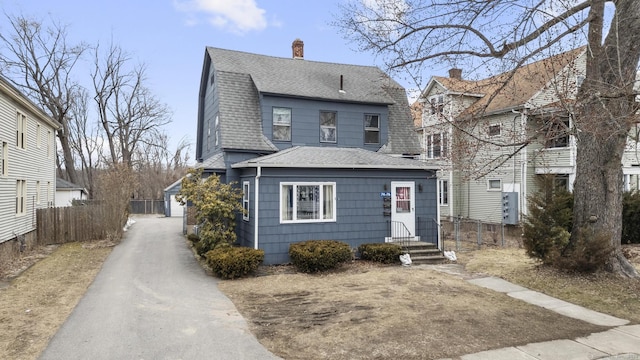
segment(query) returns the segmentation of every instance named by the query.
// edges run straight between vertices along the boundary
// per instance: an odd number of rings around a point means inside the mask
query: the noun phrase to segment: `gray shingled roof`
[[[418,154],[420,150],[419,138],[414,132],[405,89],[377,67],[356,65],[330,63],[288,58],[282,58],[216,48],[206,47],[205,69],[209,69],[207,60],[211,61],[216,72],[217,89],[220,100],[220,140],[223,148],[268,151],[279,150],[262,134],[259,97],[259,93],[334,101],[389,105],[389,141],[381,148],[381,152],[392,154]],[[343,92],[339,92],[341,74],[343,78]],[[203,74],[203,86],[209,78],[208,74]]]
[[[56,190],[63,190],[67,191],[74,190],[80,190],[86,193],[86,189],[79,185],[77,185],[61,178],[56,178]]]
[[[223,153],[219,152],[211,156],[202,162],[198,162],[195,166],[195,168],[201,168],[205,170],[226,170],[226,168],[224,160]]]
[[[315,168],[354,169],[408,169],[421,170],[436,169],[421,161],[398,157],[391,156],[358,148],[318,147],[296,146],[276,153],[237,163],[231,166],[234,168],[270,167],[279,168]]]
[[[214,68],[219,72],[250,74],[257,90],[262,93],[283,95],[348,102],[357,102],[381,104],[392,104],[395,100],[381,86],[402,87],[377,67],[320,62],[299,59],[275,57],[210,47],[207,47],[207,51],[212,60]],[[344,92],[340,92],[340,75],[343,75],[343,86]]]

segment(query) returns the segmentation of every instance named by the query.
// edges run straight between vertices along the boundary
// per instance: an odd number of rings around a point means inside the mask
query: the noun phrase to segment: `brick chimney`
[[[292,44],[292,48],[293,58],[296,59],[304,59],[304,45],[303,41],[298,38],[294,40]]]
[[[449,70],[449,77],[453,79],[463,80],[462,79],[462,69],[457,68],[453,68]]]

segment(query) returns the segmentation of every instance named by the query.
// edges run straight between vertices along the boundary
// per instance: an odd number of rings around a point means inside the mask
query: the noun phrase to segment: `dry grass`
[[[467,271],[484,273],[500,277],[523,286],[585,307],[594,310],[632,321],[634,323],[640,323],[640,281],[636,279],[626,279],[610,273],[580,274],[573,274],[540,265],[533,260],[527,257],[523,249],[503,248],[495,248],[478,251],[462,252],[458,254],[459,262],[465,264]],[[640,247],[635,245],[624,245],[625,253],[640,272]]]
[[[21,272],[20,276],[10,281],[0,292],[0,359],[36,359],[45,348],[51,338],[73,309],[93,280],[111,250],[108,243],[104,246],[94,243],[70,243],[61,246],[51,253],[52,248],[42,248],[18,260],[1,275],[3,279],[10,278]],[[22,272],[27,266],[27,271]]]
[[[583,336],[605,328],[561,316],[547,310],[530,305],[502,294],[471,285],[457,277],[446,275],[424,267],[379,266],[357,260],[342,271],[322,275],[290,274],[287,269],[279,266],[279,274],[224,282],[219,285],[249,322],[253,332],[268,349],[286,359],[434,359],[461,355],[490,349],[556,339]]]

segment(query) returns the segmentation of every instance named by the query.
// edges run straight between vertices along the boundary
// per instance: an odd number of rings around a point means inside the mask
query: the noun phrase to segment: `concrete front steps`
[[[437,248],[436,244],[418,241],[408,241],[398,244],[403,247],[403,251],[408,251],[413,265],[429,264],[440,264],[446,262],[446,259],[441,251]]]

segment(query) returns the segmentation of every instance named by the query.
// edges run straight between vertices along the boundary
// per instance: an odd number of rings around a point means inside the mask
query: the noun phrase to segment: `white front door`
[[[395,222],[402,222],[412,237],[415,236],[415,182],[391,182],[392,197],[391,220]],[[406,236],[402,227],[399,230],[397,226],[392,226],[392,237],[399,237]]]

